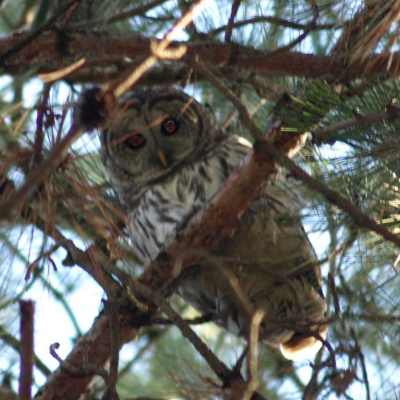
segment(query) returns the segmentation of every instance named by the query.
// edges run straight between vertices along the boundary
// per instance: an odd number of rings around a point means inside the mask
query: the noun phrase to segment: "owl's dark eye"
[[[140,148],[146,143],[146,139],[145,138],[142,134],[138,133],[137,133],[128,138],[125,142],[125,143],[130,149],[135,150]]]
[[[179,123],[176,119],[172,118],[167,118],[162,122],[161,127],[161,133],[168,136],[171,135],[175,134],[179,129]]]

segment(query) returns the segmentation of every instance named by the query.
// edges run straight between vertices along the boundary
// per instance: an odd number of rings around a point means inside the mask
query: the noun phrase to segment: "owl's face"
[[[121,106],[110,126],[102,135],[102,156],[113,183],[117,188],[124,186],[129,182],[137,188],[145,187],[166,178],[171,174],[179,170],[180,166],[191,162],[213,146],[215,136],[219,134],[217,129],[213,128],[212,117],[206,108],[197,103],[194,99],[181,92],[171,89],[166,90],[146,90],[137,92],[125,102]]]

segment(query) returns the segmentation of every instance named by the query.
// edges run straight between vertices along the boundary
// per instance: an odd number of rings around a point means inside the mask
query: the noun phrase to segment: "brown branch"
[[[59,42],[57,34],[50,32],[45,32],[41,37],[34,41],[12,56],[3,65],[3,72],[15,76],[35,67],[38,74],[56,70],[71,64],[84,57],[91,62],[97,61],[107,69],[111,65],[104,65],[104,59],[115,56],[122,64],[125,57],[136,58],[150,53],[151,39],[135,36],[91,34],[79,33],[69,33],[66,48],[62,50],[58,47]],[[201,42],[193,43],[172,42],[170,48],[174,49],[183,44],[187,45],[187,52],[181,60],[187,62],[197,59],[207,66],[216,66],[256,72],[266,75],[276,75],[285,76],[296,75],[306,77],[329,79],[336,79],[341,63],[335,57],[323,56],[293,52],[286,52],[282,54],[270,54],[253,48],[229,43],[205,43]],[[367,78],[397,74],[400,69],[400,51],[395,53],[371,55],[367,61],[373,66],[367,71],[361,70],[357,62],[346,70],[343,79]],[[18,37],[9,37],[0,40],[0,54],[19,43]],[[131,68],[131,64],[125,64],[124,70]],[[165,60],[170,61],[175,59],[165,56]]]
[[[118,318],[119,310],[121,302],[115,299],[109,299],[105,305],[105,311],[108,317],[110,326],[110,369],[108,378],[106,382],[107,386],[106,392],[103,397],[103,400],[112,399],[119,399],[116,388],[118,376],[119,361],[120,341],[120,330],[118,324]]]
[[[83,354],[87,353],[87,357],[89,362],[94,365],[101,366],[105,364],[110,357],[110,325],[108,317],[102,313],[94,322],[90,330],[78,340],[73,349],[67,357],[65,361],[74,366],[81,367],[84,361]],[[92,374],[81,377],[72,377],[61,365],[48,379],[45,384],[39,391],[35,397],[36,400],[53,399],[57,398],[65,400],[75,400],[84,392],[94,375]],[[136,326],[140,326],[140,320],[134,312],[127,313],[122,312],[118,314],[118,322],[120,329],[120,346],[132,340],[138,333]]]
[[[13,45],[9,47],[4,51],[0,51],[0,66],[4,65],[8,59],[17,54],[22,50],[27,47],[33,42],[45,31],[52,27],[58,19],[74,6],[78,4],[80,0],[73,0],[68,3],[59,9],[56,14],[49,19],[45,24],[38,29],[32,33],[25,35],[21,35]]]
[[[31,389],[32,391],[34,358],[34,318],[35,306],[34,302],[19,300],[20,312],[20,333],[21,337],[20,348],[20,366],[19,389],[19,400],[31,400],[32,396]]]

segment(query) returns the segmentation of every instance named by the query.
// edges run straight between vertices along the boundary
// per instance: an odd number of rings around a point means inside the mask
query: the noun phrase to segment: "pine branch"
[[[37,73],[46,73],[61,69],[83,58],[86,59],[86,67],[102,66],[106,71],[113,65],[118,66],[120,73],[131,68],[131,64],[124,65],[123,61],[125,57],[136,58],[150,53],[150,49],[154,39],[135,36],[81,33],[76,32],[68,33],[63,47],[60,48],[59,34],[53,32],[45,31],[41,36],[19,51],[13,51],[6,61],[1,64],[4,72],[15,76],[23,73],[35,67]],[[171,42],[171,49],[177,48],[183,44],[188,48],[181,60],[187,63],[199,58],[206,66],[214,66],[251,71],[266,75],[290,76],[295,75],[299,76],[335,80],[341,67],[341,63],[335,57],[289,52],[271,54],[253,48],[230,43],[219,43],[206,41],[193,43]],[[345,71],[341,77],[342,81],[360,78],[367,78],[397,74],[400,68],[400,51],[395,53],[371,55],[366,62],[373,66],[366,71],[356,62]],[[22,39],[13,37],[0,39],[0,54],[18,46]],[[176,57],[170,59],[167,55],[164,60],[176,61]]]
[[[393,106],[388,106],[386,111],[377,112],[373,114],[356,116],[356,117],[341,122],[337,124],[324,129],[321,131],[313,133],[312,142],[318,145],[325,144],[334,144],[337,138],[331,137],[340,130],[344,130],[348,128],[360,126],[370,124],[377,121],[388,120],[392,121],[396,119],[400,119],[400,113],[398,108]]]

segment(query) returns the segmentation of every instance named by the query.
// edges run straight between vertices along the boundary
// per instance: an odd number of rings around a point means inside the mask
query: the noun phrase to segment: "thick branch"
[[[87,354],[87,358],[90,363],[95,365],[102,366],[107,362],[110,356],[110,324],[107,315],[103,314],[96,319],[88,333],[80,338],[68,356],[66,361],[72,365],[81,366],[84,361],[84,355]],[[72,376],[60,366],[48,379],[45,385],[43,386],[35,397],[36,400],[53,399],[59,399],[68,400],[76,399],[85,391],[93,376],[87,376],[78,378]],[[122,312],[118,314],[118,323],[120,327],[120,346],[132,340],[138,332],[135,326],[141,323],[135,323],[135,317],[134,313],[124,313]]]
[[[35,66],[37,73],[44,73],[57,70],[73,63],[82,58],[86,59],[89,67],[102,66],[106,69],[117,65],[119,73],[132,67],[131,63],[124,62],[125,57],[136,58],[149,54],[151,39],[135,36],[91,34],[81,33],[68,33],[66,42],[60,47],[59,35],[53,32],[45,32],[43,35],[16,53],[12,52],[1,65],[3,72],[13,75],[21,74]],[[330,79],[334,79],[340,66],[335,57],[322,56],[295,52],[288,52],[271,54],[252,48],[229,43],[203,42],[189,43],[184,43],[187,47],[187,51],[182,60],[187,61],[197,59],[207,66],[227,67],[257,72],[266,75],[297,76]],[[397,74],[400,68],[400,53],[371,55],[368,61],[372,67],[365,71],[355,62],[346,72],[342,79],[351,79],[384,75]],[[8,52],[24,40],[25,36],[21,35],[0,39],[0,54]],[[182,42],[173,42],[171,48],[182,45]]]

